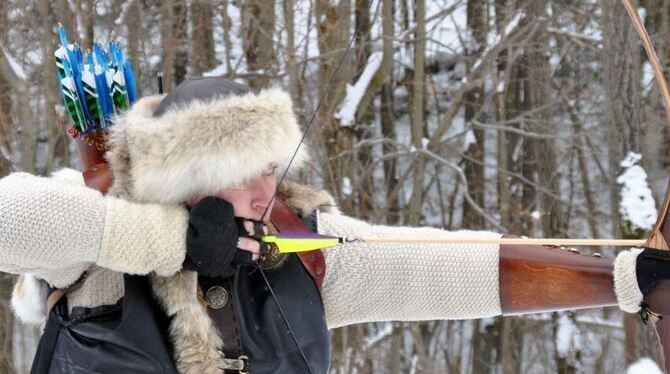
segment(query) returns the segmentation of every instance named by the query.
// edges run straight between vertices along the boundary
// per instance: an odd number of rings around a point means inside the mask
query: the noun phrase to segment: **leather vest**
[[[124,279],[125,297],[115,305],[106,305],[93,308],[76,307],[67,315],[67,300],[64,296],[50,312],[42,337],[38,346],[31,373],[35,374],[56,373],[60,374],[91,373],[137,373],[141,374],[158,373],[178,373],[172,361],[171,346],[167,340],[168,319],[154,300],[148,278],[125,274]]]
[[[247,271],[239,269],[232,284],[232,302],[239,320],[238,326],[244,352],[249,358],[250,373],[310,373],[288,329],[286,323],[282,318],[276,304],[258,271]],[[287,260],[279,269],[266,271],[266,276],[296,337],[297,341],[305,355],[313,373],[328,373],[330,361],[330,338],[325,319],[322,301],[314,282],[296,255],[290,255]]]
[[[169,320],[154,301],[147,277],[124,275],[125,294],[123,300],[116,305],[91,308],[76,308],[67,316],[66,297],[62,299],[51,312],[33,364],[33,373],[176,373],[171,353],[173,349],[167,338]],[[259,272],[251,268],[239,268],[232,279],[230,301],[235,309],[244,354],[249,357],[249,373],[310,373],[307,368]],[[296,255],[290,255],[280,268],[265,272],[302,350],[305,354],[313,373],[328,373],[330,359],[330,342],[321,299],[314,282]]]

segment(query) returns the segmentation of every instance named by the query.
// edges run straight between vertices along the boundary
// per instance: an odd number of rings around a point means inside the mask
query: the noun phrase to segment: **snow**
[[[114,24],[118,27],[122,26],[123,23],[126,17],[127,11],[129,7],[129,5],[133,3],[130,1],[128,1],[121,4],[121,9],[118,16],[114,22]]]
[[[434,17],[449,8],[453,4],[446,4],[450,2],[427,1],[426,4],[426,17],[429,21],[426,22],[426,32],[429,36],[426,45],[426,53],[427,57],[433,56],[436,52],[445,50],[445,48],[451,52],[460,53],[464,51],[465,46],[462,42],[466,39],[464,33],[467,28],[467,7],[465,2],[462,2],[451,11],[439,17]],[[413,28],[417,25],[413,23],[409,29]],[[410,66],[414,65],[411,62]]]
[[[539,220],[541,216],[541,213],[539,211],[535,210],[531,212],[531,218],[535,220]]]
[[[646,9],[642,7],[638,7],[637,10],[638,13],[640,17],[642,24],[645,24],[646,16],[647,16],[646,11]]]
[[[366,349],[373,346],[388,336],[392,334],[393,330],[393,325],[391,322],[387,322],[376,334],[366,337],[363,345],[365,350]]]
[[[503,80],[501,80],[497,83],[496,88],[496,93],[503,93],[505,88],[505,81]]]
[[[340,121],[340,125],[344,127],[352,126],[355,119],[355,115],[358,107],[372,79],[381,66],[383,53],[378,51],[372,53],[368,59],[366,67],[356,83],[353,85],[347,85],[346,92],[346,96],[342,103],[341,107],[335,115]]]
[[[558,328],[556,335],[556,347],[559,357],[567,357],[571,346],[574,345],[578,345],[574,337],[578,336],[579,332],[578,328],[568,316],[567,314],[562,314],[557,322]]]
[[[519,21],[525,17],[525,12],[521,11],[515,15],[506,26],[503,34],[491,33],[487,36],[488,41],[487,42],[488,44],[486,50],[481,53],[481,56],[486,56],[492,48],[499,44],[503,36],[505,36],[512,32],[518,25]],[[473,63],[472,68],[474,71],[481,64],[482,60],[478,59]]]
[[[476,142],[476,138],[473,131],[472,130],[468,130],[465,135],[464,137],[463,144],[463,149],[464,151],[469,149],[470,145],[475,144]]]
[[[643,89],[647,92],[652,89],[653,82],[655,78],[655,74],[653,69],[651,65],[647,60],[643,64],[643,68],[642,85]]]
[[[626,370],[626,374],[662,374],[663,372],[655,362],[651,358],[647,357],[643,357],[636,362],[630,365]]]
[[[148,58],[148,63],[151,68],[158,66],[158,63],[159,65],[161,61],[161,57],[158,55],[153,55]]]
[[[650,229],[655,223],[657,212],[651,190],[647,182],[647,174],[643,168],[636,164],[640,161],[641,155],[637,153],[631,152],[620,162],[620,166],[625,169],[622,174],[616,179],[617,183],[621,185],[621,199],[619,211],[623,219],[630,221],[634,229],[637,228],[644,230]]]
[[[225,74],[226,72],[226,63],[224,62],[211,70],[203,73],[202,75],[205,77],[214,76],[221,76]]]
[[[421,140],[422,147],[423,149],[427,149],[429,142],[430,144],[430,139],[425,137],[424,136]]]
[[[26,80],[27,79],[27,75],[25,73],[23,69],[18,63],[14,57],[8,52],[4,46],[0,44],[0,48],[3,52],[10,66],[14,73],[18,78],[22,80]]]
[[[351,181],[348,177],[344,177],[343,179],[342,188],[342,193],[345,195],[350,195],[352,194],[352,190]]]

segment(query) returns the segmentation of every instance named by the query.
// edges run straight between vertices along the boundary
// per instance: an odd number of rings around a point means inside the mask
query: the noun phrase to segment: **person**
[[[260,242],[276,202],[274,190],[313,232],[354,238],[383,237],[410,239],[499,238],[502,234],[484,231],[446,231],[438,229],[373,225],[341,214],[329,193],[293,182],[278,183],[277,174],[287,168],[302,135],[292,109],[290,97],[278,88],[253,92],[246,86],[217,77],[185,80],[168,95],[145,97],[118,119],[109,136],[108,160],[115,180],[106,196],[85,186],[79,173],[65,170],[48,179],[17,172],[0,180],[0,271],[22,275],[14,290],[12,305],[18,317],[30,323],[46,322],[32,372],[220,373],[225,372],[280,373],[327,373],[330,359],[329,329],[369,321],[456,319],[489,317],[513,311],[502,285],[501,259],[518,249],[496,244],[427,244],[350,242],[320,251],[323,261],[317,270],[299,256],[277,254],[276,249]],[[670,277],[663,268],[668,256],[650,249],[631,249],[613,260],[565,253],[581,265],[579,282],[592,280],[613,286],[597,298],[630,312],[638,312],[653,297],[656,286]],[[290,169],[295,172],[307,161],[307,152],[299,151]],[[535,287],[542,290],[543,271],[538,271]],[[542,248],[559,257],[565,251]],[[565,287],[578,287],[566,280]]]

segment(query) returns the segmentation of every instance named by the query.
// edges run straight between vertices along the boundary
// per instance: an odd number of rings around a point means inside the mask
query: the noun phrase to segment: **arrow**
[[[274,244],[281,253],[294,253],[334,247],[341,244],[354,243],[375,243],[398,244],[406,243],[421,244],[487,244],[510,245],[534,245],[557,246],[607,246],[630,247],[640,247],[645,245],[645,239],[574,239],[552,238],[480,238],[474,239],[462,238],[440,239],[413,239],[391,238],[351,238],[314,234],[290,233],[281,233],[277,235],[262,236],[261,241],[265,243]]]

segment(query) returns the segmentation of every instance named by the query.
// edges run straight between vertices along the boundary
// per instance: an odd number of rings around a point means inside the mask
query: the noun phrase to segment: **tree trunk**
[[[10,162],[7,158],[13,153],[13,144],[12,140],[13,128],[13,118],[12,116],[13,108],[11,96],[11,86],[4,76],[0,75],[0,164],[0,172],[9,169]],[[8,39],[8,16],[9,6],[8,2],[2,1],[0,4],[0,40],[3,45],[7,45]]]
[[[187,9],[185,0],[164,1],[161,5],[161,55],[163,78],[163,83],[165,92],[169,92],[175,86],[185,79],[188,60],[187,19]]]
[[[143,30],[142,26],[143,10],[141,0],[132,0],[126,11],[124,22],[127,32],[126,48],[128,59],[132,65],[136,80],[138,83],[142,81],[142,71],[140,68],[140,41]],[[142,97],[142,84],[136,84],[136,91],[137,97]]]
[[[640,62],[641,48],[637,35],[626,13],[621,11],[621,6],[618,0],[606,0],[603,5],[603,39],[602,58],[604,67],[605,111],[609,167],[609,173],[612,177],[609,185],[612,222],[615,236],[620,237],[626,234],[618,209],[620,201],[619,188],[614,177],[620,173],[620,162],[630,150],[641,154],[645,129],[641,120],[640,104],[641,94],[641,66]],[[659,358],[659,352],[655,350],[650,351],[650,347],[658,347],[653,329],[639,329],[634,315],[624,315],[625,337],[625,360],[626,366],[644,356]]]
[[[530,8],[528,14],[532,14],[533,22],[537,23],[539,29],[534,35],[528,56],[529,76],[529,109],[533,110],[529,128],[533,131],[539,133],[553,133],[550,123],[551,113],[548,107],[550,90],[550,70],[546,47],[548,43],[546,12],[547,4],[546,0],[538,0],[529,3]],[[556,146],[553,139],[535,139],[528,142],[532,145],[534,157],[537,161],[536,166],[538,181],[552,192],[553,196],[543,192],[538,193],[541,210],[542,233],[546,237],[565,237],[567,228],[561,201],[554,196],[560,197],[560,175],[558,166]]]
[[[306,123],[305,106],[303,97],[304,89],[300,75],[296,58],[297,53],[295,43],[295,21],[294,17],[295,7],[293,0],[285,0],[283,4],[283,13],[287,36],[286,51],[286,60],[285,64],[289,77],[289,91],[296,111],[299,118],[299,123],[305,125]]]
[[[8,274],[0,273],[0,358],[0,373],[14,373],[13,356],[13,336],[14,318],[9,305],[9,301],[11,297],[11,293],[13,286],[13,278]]]
[[[416,0],[415,5],[415,21],[416,25],[414,47],[414,72],[412,88],[411,113],[411,124],[412,144],[417,149],[423,149],[423,140],[426,135],[424,131],[425,125],[424,113],[425,105],[424,101],[425,83],[425,48],[426,44],[425,11],[425,0]],[[412,226],[418,226],[422,218],[423,192],[424,185],[423,181],[425,172],[425,158],[421,156],[415,156],[415,161],[413,167],[413,182],[412,191],[407,211],[406,224]]]
[[[317,0],[315,9],[317,22],[317,31],[319,51],[322,56],[319,67],[319,98],[323,98],[320,109],[317,115],[316,122],[323,125],[323,137],[325,145],[327,159],[323,166],[327,188],[335,194],[343,212],[351,214],[354,206],[352,197],[345,185],[351,183],[351,157],[342,157],[339,153],[351,151],[353,135],[351,127],[339,127],[339,121],[335,120],[333,114],[337,106],[343,97],[345,87],[352,72],[351,55],[343,63],[335,77],[334,74],[338,64],[346,50],[349,42],[351,10],[350,0],[342,0],[336,4],[327,0]],[[323,96],[327,89],[327,95]]]
[[[231,55],[232,47],[231,36],[230,34],[232,26],[232,20],[228,14],[229,0],[223,0],[222,7],[222,26],[223,32],[224,54],[224,58],[226,66],[226,72],[225,74],[228,79],[232,79],[232,73],[233,75],[232,66],[232,53]]]
[[[177,85],[186,79],[187,75],[187,71],[189,64],[189,49],[190,41],[188,35],[188,8],[186,0],[171,0],[174,2],[173,11],[174,20],[173,31],[175,38],[174,76],[174,83]]]
[[[9,307],[9,301],[11,296],[12,284],[11,277],[6,274],[0,273],[0,373],[10,373],[14,370],[12,369],[13,353],[13,328],[14,322],[12,314]],[[11,171],[12,167],[11,163],[5,156],[3,150],[8,154],[11,150],[11,141],[10,136],[12,127],[10,87],[9,85],[10,77],[0,73],[0,118],[0,178],[4,177]],[[3,46],[7,46],[8,36],[8,13],[9,7],[7,2],[0,2],[0,40]],[[2,55],[0,59],[5,58]]]
[[[42,65],[41,78],[42,93],[44,97],[44,109],[48,138],[46,164],[44,170],[44,174],[49,174],[58,167],[69,166],[69,139],[66,128],[67,124],[67,116],[60,116],[56,110],[56,105],[61,103],[61,98],[59,92],[58,81],[54,76],[52,60],[45,60]],[[42,48],[42,52],[44,56],[53,56],[56,48],[54,41],[58,37],[55,29],[52,25],[57,21],[53,18],[54,10],[50,2],[46,0],[39,0],[38,6],[39,19],[44,26],[41,31],[40,43]]]
[[[217,64],[214,45],[213,22],[213,17],[212,4],[209,2],[195,1],[191,5],[191,9],[192,51],[192,71],[194,76],[199,76],[215,67]]]
[[[356,152],[355,169],[361,171],[352,174],[352,186],[356,186],[355,194],[357,203],[357,209],[356,216],[364,220],[372,218],[375,205],[374,200],[376,193],[375,183],[371,173],[362,174],[366,167],[373,163],[372,156],[372,146],[360,147]],[[371,54],[370,37],[371,26],[370,17],[370,11],[367,0],[356,0],[355,6],[356,54],[356,60],[357,64],[355,78],[357,80],[367,65]],[[380,87],[380,79],[373,79],[367,88],[365,94],[370,100],[361,101],[357,110],[355,122],[356,142],[364,141],[373,137],[375,116],[373,109],[372,99]],[[375,74],[375,78],[380,78],[380,74]]]
[[[35,173],[36,169],[37,128],[37,124],[33,119],[30,91],[26,80],[18,76],[14,71],[4,53],[0,53],[0,76],[10,83],[17,98],[20,135],[19,134],[20,146],[20,167],[23,172]]]
[[[244,46],[245,56],[247,63],[248,76],[247,81],[250,87],[257,89],[265,87],[269,81],[270,77],[270,70],[274,62],[275,51],[274,46],[275,0],[246,0],[243,4],[243,12]]]
[[[391,142],[384,143],[382,150],[385,160],[383,166],[385,178],[385,185],[387,193],[386,198],[387,203],[386,212],[386,219],[388,223],[395,224],[399,222],[399,194],[395,193],[398,182],[395,157],[387,157],[392,153],[397,152],[396,147],[392,144],[396,141],[394,107],[394,99],[393,90],[394,86],[393,67],[393,59],[394,49],[393,45],[394,29],[394,0],[384,0],[383,3],[382,31],[383,35],[383,60],[380,70],[383,77],[383,83],[381,89],[381,105],[380,116],[382,136]]]
[[[81,46],[83,48],[91,48],[92,45],[95,39],[95,27],[97,6],[96,1],[92,0],[82,0],[80,6],[80,14],[82,14],[82,18],[84,29],[84,33]]]
[[[485,185],[484,171],[485,143],[485,130],[480,128],[471,129],[474,140],[464,152],[470,161],[465,159],[464,172],[468,180],[467,188],[470,195],[479,206],[484,207]],[[486,47],[488,17],[486,15],[487,3],[479,0],[469,0],[467,4],[467,22],[471,37],[470,44],[466,50],[468,61],[475,61]],[[473,120],[480,118],[484,97],[483,87],[476,87],[465,94],[465,124],[469,123]],[[479,213],[473,210],[469,204],[464,204],[462,222],[464,227],[475,230],[484,228],[484,219]]]

